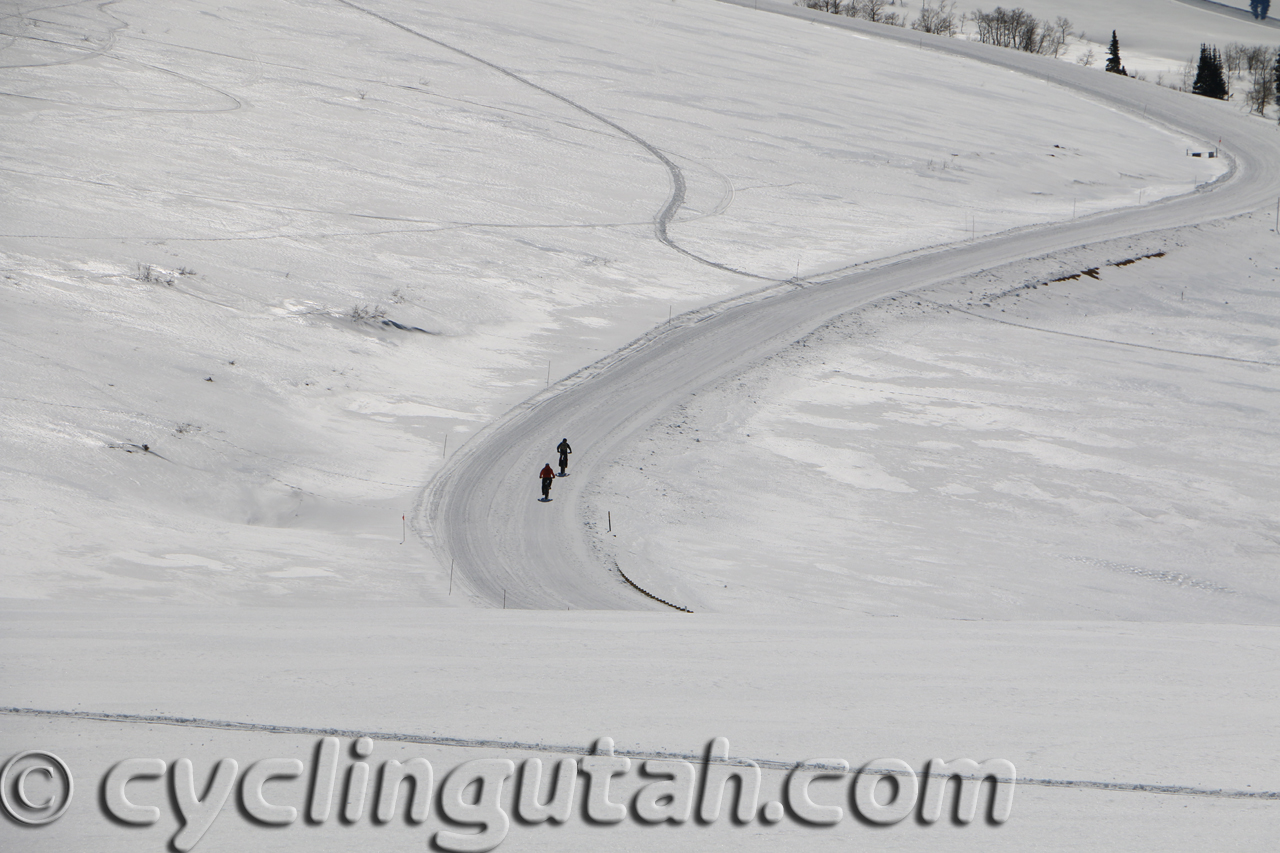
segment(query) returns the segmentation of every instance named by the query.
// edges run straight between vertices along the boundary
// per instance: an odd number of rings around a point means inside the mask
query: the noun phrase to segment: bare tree
[[[1223,69],[1227,74],[1238,75],[1244,66],[1249,49],[1243,44],[1238,42],[1233,42],[1226,45],[1221,54]]]
[[[1246,94],[1246,102],[1251,112],[1264,117],[1266,108],[1276,96],[1276,85],[1275,72],[1263,64],[1255,70],[1250,71],[1250,88]]]
[[[886,16],[884,10],[886,6],[890,5],[889,0],[850,0],[848,5],[852,11],[845,11],[849,15],[877,23],[883,23]]]
[[[1251,74],[1269,66],[1275,49],[1264,45],[1255,45],[1247,48],[1245,58],[1245,64],[1248,71]]]
[[[1197,72],[1197,65],[1195,60],[1189,58],[1181,68],[1182,84],[1179,90],[1184,91],[1190,91]]]
[[[928,0],[923,0],[920,16],[911,23],[911,28],[926,33],[949,36],[956,36],[958,29],[958,23],[955,11],[955,0],[949,3],[944,0],[937,0],[937,6],[931,6]]]
[[[898,26],[906,26],[906,17],[895,12],[885,11],[885,7],[898,5],[898,0],[837,0],[802,0],[807,7],[867,20],[872,22]],[[797,5],[801,5],[801,0],[797,0]],[[905,0],[901,3],[905,6]]]
[[[1070,36],[1072,24],[1069,19],[1062,16],[1058,16],[1050,29],[1046,20],[1045,29],[1051,31],[1051,37],[1050,41],[1052,54],[1056,59]]]
[[[1042,23],[1026,10],[1019,8],[1007,10],[997,6],[993,12],[986,13],[979,9],[972,12],[972,18],[977,26],[978,38],[984,43],[1036,53],[1048,53],[1053,51],[1052,33],[1056,26],[1048,22]]]
[[[1059,38],[1063,44],[1071,35],[1072,22],[1067,17],[1059,16],[1055,19],[1054,28],[1057,32]]]

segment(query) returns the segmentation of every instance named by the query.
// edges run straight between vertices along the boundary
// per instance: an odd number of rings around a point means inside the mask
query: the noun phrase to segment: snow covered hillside
[[[1277,708],[1280,384],[1280,134],[1273,117],[1155,87],[1200,42],[1276,43],[1277,29],[1184,0],[1026,0],[1036,15],[1066,15],[1095,43],[1117,28],[1134,81],[1046,57],[983,58],[982,47],[830,23],[780,0],[263,0],[257,3],[0,0],[0,811],[0,849],[25,851],[673,850],[1267,850],[1280,804]],[[527,798],[532,759],[581,761],[562,819],[539,823]],[[580,414],[569,475],[539,504],[535,471],[554,458],[558,405]],[[955,759],[1012,763],[1018,783],[948,781],[928,768]],[[714,775],[756,762],[760,785],[728,783],[724,813],[707,819]],[[894,784],[858,769],[897,758]],[[1015,789],[1008,821],[987,806]],[[412,786],[385,781],[409,767]]]
[[[719,610],[925,614],[970,618],[1109,618],[1280,623],[1280,509],[1272,484],[1280,474],[1275,395],[1280,359],[1280,255],[1273,211],[1221,223],[1121,240],[1042,258],[893,298],[838,319],[792,346],[783,356],[748,369],[665,415],[599,485],[592,502],[611,513],[623,561],[673,599]]]
[[[4,459],[17,498],[3,505],[9,595],[234,601],[249,597],[397,599],[407,594],[440,601],[441,574],[417,543],[399,546],[412,497],[448,453],[491,418],[548,383],[610,352],[672,313],[768,283],[911,249],[1179,194],[1222,173],[1220,162],[1185,157],[1210,141],[1185,138],[1006,72],[798,22],[759,17],[722,4],[436,4],[400,9],[398,21],[427,39],[341,3],[275,2],[227,15],[213,7],[132,2],[64,6],[6,17],[6,205],[4,237]],[[654,239],[652,221],[670,194],[668,170],[641,145],[583,110],[607,111],[609,120],[670,155],[687,187],[668,234],[681,248],[744,276],[687,257]]]

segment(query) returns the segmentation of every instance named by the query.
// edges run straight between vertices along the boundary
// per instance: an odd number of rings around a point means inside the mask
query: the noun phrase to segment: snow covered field
[[[136,716],[131,722],[13,713],[0,716],[5,754],[49,748],[76,769],[76,802],[63,821],[36,829],[0,822],[5,849],[164,849],[177,822],[130,830],[93,808],[100,778],[123,757],[254,760],[311,753],[322,728],[376,736],[375,757],[425,755],[438,773],[471,758],[526,758],[532,743],[585,750],[601,735],[638,754],[699,754],[714,735],[766,764],[762,801],[779,798],[786,765],[810,759],[1009,759],[1025,781],[1004,826],[768,824],[515,826],[501,849],[842,849],[870,832],[884,848],[1259,849],[1280,788],[1276,763],[1276,479],[1277,243],[1273,210],[1056,253],[870,304],[662,414],[586,492],[590,514],[615,523],[588,535],[653,590],[695,614],[488,611],[432,546],[437,531],[401,524],[442,462],[506,410],[679,313],[794,277],[809,280],[903,252],[1170,198],[1227,174],[1227,161],[1186,156],[1216,146],[1008,69],[714,1],[366,3],[275,0],[246,8],[124,0],[100,5],[0,2],[0,189],[0,507],[5,707]],[[197,850],[417,848],[439,828],[363,822],[269,830],[228,807]],[[1159,22],[1133,48],[1176,58],[1186,38],[1264,42],[1271,31],[1175,2],[1144,0],[1123,13]],[[1063,0],[1057,12],[1092,22],[1099,4]],[[160,782],[135,781],[138,801],[163,803]],[[175,725],[157,715],[251,724]],[[415,746],[394,733],[457,740]]]
[[[1280,508],[1272,485],[1280,475],[1275,428],[1279,265],[1273,212],[1089,247],[893,298],[838,319],[762,365],[750,368],[664,417],[599,486],[594,502],[610,507],[626,556],[644,566],[670,569],[672,598],[717,610],[939,615],[964,618],[1120,618],[1277,624],[1280,620]]]
[[[271,3],[233,17],[141,2],[102,8],[85,3],[11,19],[10,65],[56,63],[6,70],[12,139],[7,158],[5,254],[6,458],[26,497],[5,507],[12,596],[123,594],[148,600],[236,600],[238,596],[396,598],[424,586],[433,601],[442,589],[417,548],[402,553],[400,516],[443,457],[486,421],[543,386],[615,349],[668,315],[763,283],[698,263],[653,240],[652,220],[669,194],[666,170],[633,141],[543,92],[339,3]],[[405,21],[460,49],[491,52],[515,73],[598,110],[676,158],[689,190],[669,234],[692,252],[768,279],[783,279],[910,249],[1180,193],[1221,173],[1220,162],[1186,158],[1187,147],[1206,148],[1082,99],[1049,97],[1044,84],[952,58],[722,6],[639,3],[624,5],[425,6],[403,11]],[[352,319],[353,310],[381,308],[412,332]],[[619,26],[633,34],[625,54],[603,48]]]
[[[773,767],[811,758],[847,759],[855,768],[874,758],[897,757],[918,769],[932,757],[1007,758],[1020,773],[1010,820],[1002,825],[905,822],[874,828],[847,816],[835,827],[814,827],[795,820],[647,825],[634,820],[598,825],[577,815],[565,824],[514,825],[498,850],[887,850],[1268,850],[1277,802],[1256,795],[1280,789],[1273,750],[1276,733],[1275,629],[1255,626],[1088,621],[996,622],[906,617],[895,619],[635,613],[601,614],[384,607],[309,609],[121,607],[111,616],[40,603],[29,612],[5,614],[7,693],[14,703],[71,710],[198,717],[263,724],[254,730],[7,715],[0,717],[7,751],[38,747],[58,753],[77,774],[76,802],[62,821],[23,831],[4,824],[6,850],[162,851],[179,825],[157,779],[129,782],[133,802],[162,809],[160,820],[147,828],[114,825],[92,808],[96,785],[115,762],[134,757],[191,758],[203,780],[215,761],[298,757],[310,767],[319,733],[273,731],[274,727],[330,729],[393,735],[376,741],[370,762],[428,757],[439,777],[468,759],[579,756],[601,735],[634,754],[700,755],[712,736],[728,737],[734,755],[762,761],[761,801],[777,801],[786,773]],[[424,824],[325,821],[270,828],[254,824],[227,804],[195,850],[423,850],[442,822],[433,816]],[[304,780],[270,782],[273,801],[304,808],[308,789]],[[819,780],[810,787],[815,802],[849,807],[838,780]],[[616,779],[617,803],[646,780],[635,770]],[[1168,794],[1143,791],[1152,786],[1183,786]]]

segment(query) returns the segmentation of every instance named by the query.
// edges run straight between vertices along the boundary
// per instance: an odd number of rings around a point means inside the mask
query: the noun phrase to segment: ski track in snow
[[[1227,105],[1018,51],[918,33],[775,3],[767,11],[903,43],[905,49],[940,50],[1028,75],[1169,130],[1214,144],[1220,137],[1229,172],[1189,194],[1135,209],[1103,213],[1053,225],[1022,228],[952,246],[922,250],[853,268],[853,272],[822,282],[788,281],[674,318],[631,344],[519,405],[459,449],[424,491],[415,510],[415,532],[432,538],[444,564],[454,563],[461,583],[481,605],[538,609],[630,609],[660,606],[635,594],[611,564],[601,529],[605,507],[587,507],[582,484],[590,480],[593,468],[617,457],[620,445],[675,404],[732,371],[771,356],[829,319],[892,293],[924,287],[981,270],[1113,238],[1205,222],[1257,209],[1280,195],[1273,126],[1241,116]],[[575,456],[575,478],[556,483],[551,504],[536,502],[534,474],[562,435],[586,450]],[[679,193],[678,170],[673,171],[677,190],[658,220],[669,219]],[[750,8],[754,0],[721,0]],[[560,101],[573,102],[530,83]]]
[[[509,750],[567,755],[592,755],[594,747],[403,733],[279,725],[182,717],[4,707],[0,713],[15,716],[81,720],[126,724],[162,725],[230,731],[325,737],[356,738],[447,747]],[[1280,800],[1280,791],[1248,791],[1232,789],[1199,788],[1190,786],[1029,778],[1020,777],[1015,783],[1021,785],[1190,796],[1221,799]],[[706,755],[690,753],[619,749],[614,754],[638,760],[675,760],[697,762],[708,761]],[[801,763],[740,756],[731,757],[708,762],[733,766],[752,761],[762,769],[789,771]]]
[[[38,41],[74,50],[84,51],[83,55],[42,63],[29,63],[0,66],[0,69],[31,68],[40,68],[75,63],[103,55],[115,47],[117,40],[117,33],[128,26],[125,22],[106,11],[107,7],[120,2],[120,0],[108,0],[108,2],[98,4],[96,8],[105,15],[116,21],[118,25],[108,29],[106,40],[99,46],[92,48],[85,48],[81,45],[69,44],[51,39],[25,35],[11,35],[10,40],[15,41],[20,38],[30,41]],[[0,21],[16,17],[25,21],[28,15],[48,10],[86,5],[92,0],[80,0],[80,2],[39,8],[0,17]]]
[[[230,112],[242,109],[244,103],[228,92],[190,76],[171,69],[137,60],[114,56],[110,53],[116,45],[118,32],[129,28],[127,22],[107,11],[107,7],[117,4],[121,0],[108,0],[95,6],[96,10],[117,23],[108,28],[106,38],[101,45],[90,47],[27,34],[11,34],[10,39],[39,42],[79,52],[76,56],[48,62],[1,65],[0,70],[28,68],[41,68],[79,63],[94,59],[102,59],[126,65],[131,65],[168,75],[214,93],[229,101],[231,106],[195,108],[114,106],[103,104],[90,104],[5,91],[0,91],[0,95],[34,101],[117,112],[140,113],[202,113]],[[2,17],[0,21],[15,17],[25,22],[28,17],[41,12],[87,5],[91,0],[46,6]]]
[[[668,234],[668,226],[684,203],[686,192],[686,182],[682,171],[671,159],[651,143],[619,124],[565,96],[539,85],[509,69],[427,35],[380,14],[345,0],[336,0],[341,4],[371,16],[399,29],[468,58],[562,102],[620,133],[646,150],[666,168],[672,181],[672,190],[669,199],[654,221],[655,235],[659,241],[683,255],[703,264],[732,273],[764,281],[772,281],[773,279],[737,269],[697,255],[676,243]]]

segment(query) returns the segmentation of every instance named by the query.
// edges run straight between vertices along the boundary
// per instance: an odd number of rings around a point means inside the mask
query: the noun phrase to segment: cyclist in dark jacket
[[[568,456],[573,452],[569,443],[565,437],[557,447],[559,458],[560,476],[565,476],[568,463]]]

